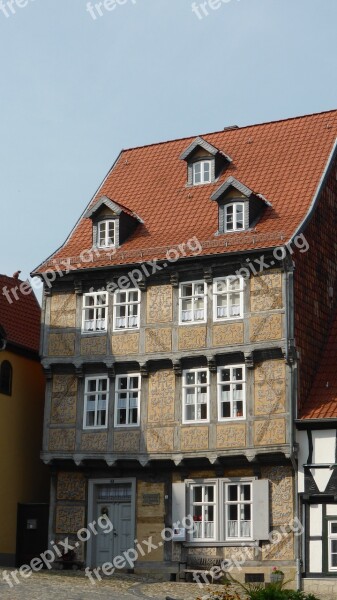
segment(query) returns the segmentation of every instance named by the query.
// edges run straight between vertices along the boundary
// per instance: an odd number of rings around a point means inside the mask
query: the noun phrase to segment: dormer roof
[[[233,188],[235,189],[249,199],[252,197],[258,198],[266,203],[266,205],[271,206],[271,203],[261,194],[255,192],[247,186],[231,175],[216,191],[211,197],[211,200],[217,201],[226,194],[229,189]]]
[[[101,208],[105,206],[118,216],[123,212],[136,219],[141,223],[143,222],[139,216],[131,210],[125,206],[110,199],[106,196],[101,196],[95,203],[90,206],[84,214],[84,218],[93,218],[101,209]]]
[[[213,156],[219,154],[222,156],[230,163],[232,162],[232,159],[226,154],[213,145],[209,143],[201,137],[199,136],[194,139],[194,140],[186,149],[180,156],[180,160],[188,161],[198,147],[202,148],[208,153]]]

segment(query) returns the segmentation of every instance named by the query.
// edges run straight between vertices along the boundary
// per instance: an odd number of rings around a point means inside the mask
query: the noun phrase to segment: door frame
[[[98,485],[129,484],[131,484],[131,519],[130,524],[131,538],[135,540],[136,536],[135,526],[136,524],[135,520],[136,514],[136,478],[98,478],[96,479],[89,479],[88,484],[88,509],[87,520],[88,518],[87,526],[95,520],[96,520],[96,515],[95,511],[96,505],[95,500],[95,492]],[[95,562],[95,555],[93,551],[94,547],[94,536],[91,536],[87,542],[86,565],[91,568],[96,567]]]

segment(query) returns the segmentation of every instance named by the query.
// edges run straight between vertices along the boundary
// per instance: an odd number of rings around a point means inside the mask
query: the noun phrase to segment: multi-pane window
[[[206,294],[207,290],[207,283],[201,281],[180,284],[179,294],[180,318],[180,323],[183,324],[188,323],[205,322],[206,318],[207,298]]]
[[[139,328],[140,306],[140,289],[127,289],[129,290],[116,291],[114,295],[114,330],[135,329]]]
[[[193,529],[190,533],[189,542],[196,542],[212,540],[219,542],[231,542],[258,539],[265,539],[269,532],[269,527],[261,529],[259,521],[260,517],[257,511],[254,516],[255,521],[254,525],[255,529],[253,533],[253,511],[254,489],[256,493],[255,501],[263,505],[267,513],[269,509],[268,486],[264,486],[264,494],[260,494],[261,486],[266,481],[247,479],[192,480],[187,482],[187,493],[188,503],[185,511],[193,517]]]
[[[114,247],[116,242],[116,229],[115,231],[116,224],[116,220],[105,220],[98,223],[97,230],[97,246],[101,248]]]
[[[192,370],[187,370],[183,372],[183,423],[208,421],[209,417],[209,373],[208,369],[194,369]]]
[[[207,183],[211,182],[211,170],[212,160],[205,160],[199,161],[194,163],[192,168],[193,170],[193,184],[195,185]]]
[[[109,379],[105,376],[99,376],[95,377],[87,377],[85,381],[85,391],[84,414],[84,428],[106,428],[108,419],[107,420],[109,389]]]
[[[108,302],[108,292],[94,292],[85,294],[84,293],[83,300],[82,332],[98,332],[107,330]]]
[[[115,407],[115,426],[135,426],[139,425],[141,381],[139,374],[131,374],[127,375],[116,376]]]
[[[236,202],[225,205],[224,210],[224,231],[228,232],[233,231],[239,231],[245,229],[244,222],[244,202]]]
[[[242,276],[229,276],[228,277],[214,280],[213,285],[213,307],[214,321],[218,321],[241,318],[243,317],[243,306],[244,280]]]
[[[237,539],[252,538],[252,488],[251,483],[231,483],[229,484],[225,484],[225,507],[226,511],[225,526],[225,535],[226,539]]]
[[[337,521],[328,521],[328,547],[329,567],[329,571],[337,571]]]
[[[218,368],[218,410],[219,420],[245,418],[246,407],[245,390],[245,367],[242,365],[236,365],[232,366],[222,367]]]
[[[216,505],[216,484],[196,484],[190,486],[191,508],[191,514],[193,518],[194,525],[192,535],[193,539],[208,539],[215,540],[216,525],[215,521]]]

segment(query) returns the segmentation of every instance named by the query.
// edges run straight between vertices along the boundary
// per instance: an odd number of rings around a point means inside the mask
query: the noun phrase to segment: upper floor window
[[[245,380],[245,367],[242,365],[236,365],[232,366],[222,367],[218,368],[218,410],[219,420],[236,419],[240,418],[244,419],[246,415]]]
[[[224,206],[224,231],[227,232],[245,230],[245,217],[244,202],[234,202]]]
[[[84,413],[84,428],[106,428],[107,426],[108,416],[109,379],[105,376],[98,376],[96,377],[87,377],[85,380],[85,390]]]
[[[139,289],[127,289],[129,290],[116,291],[114,295],[114,330],[136,329],[139,328],[140,322],[140,301],[141,293]]]
[[[0,393],[6,395],[11,396],[12,392],[12,367],[10,361],[5,360],[1,363],[0,372]]]
[[[140,403],[141,379],[139,374],[129,374],[129,375],[116,376],[115,411],[115,426],[138,426],[140,421]]]
[[[179,295],[179,302],[180,324],[203,322],[207,321],[206,320],[207,296],[207,283],[202,281],[180,284]]]
[[[207,183],[211,183],[212,173],[211,174],[212,166],[212,160],[201,160],[192,164],[192,177],[193,185],[198,185]]]
[[[107,219],[98,223],[97,228],[97,247],[103,248],[114,247],[116,243],[116,220]]]
[[[184,370],[183,375],[183,423],[199,422],[208,421],[209,419],[209,373],[208,369],[201,369]]]
[[[83,295],[83,300],[82,331],[87,333],[90,332],[96,332],[107,331],[108,301],[108,292],[92,292]]]
[[[231,319],[243,318],[243,303],[244,281],[243,277],[237,276],[227,276],[229,277],[214,280],[213,287],[213,303],[214,321],[221,321]]]

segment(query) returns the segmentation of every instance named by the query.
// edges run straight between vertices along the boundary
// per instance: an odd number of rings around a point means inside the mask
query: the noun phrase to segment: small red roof
[[[202,256],[279,246],[289,240],[307,214],[319,185],[337,136],[337,110],[322,113],[212,133],[201,136],[204,140],[232,159],[216,182],[192,187],[187,185],[187,166],[180,156],[196,138],[180,139],[122,151],[94,198],[87,206],[91,206],[103,196],[135,213],[142,222],[117,251],[94,253],[92,261],[88,263],[88,252],[83,260],[80,253],[92,248],[92,220],[82,216],[61,248],[36,269],[34,273],[40,273],[64,265],[71,264],[71,270],[84,269],[140,262],[155,258],[164,260],[167,250],[196,236],[202,245]],[[216,235],[218,228],[218,205],[210,198],[231,175],[250,189],[268,199],[271,206],[267,207],[253,231]]]
[[[308,399],[302,407],[299,417],[302,419],[322,419],[337,418],[337,315],[336,315],[319,367],[312,387]]]
[[[39,353],[40,332],[41,310],[33,290],[27,295],[22,294],[18,289],[23,282],[19,279],[0,274],[0,327],[4,331],[7,342],[24,349]],[[8,289],[10,302],[9,302],[4,293]],[[10,291],[15,288],[18,299]]]

